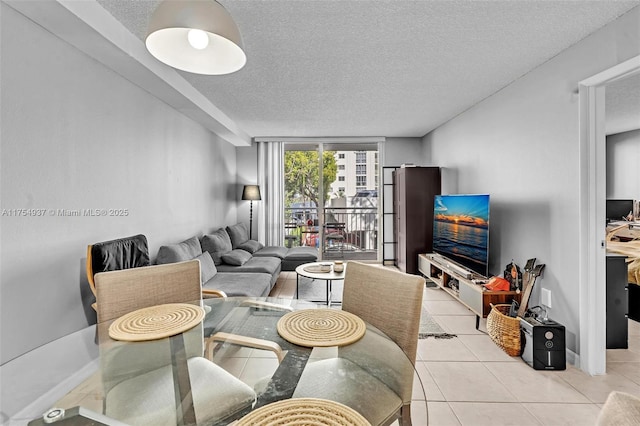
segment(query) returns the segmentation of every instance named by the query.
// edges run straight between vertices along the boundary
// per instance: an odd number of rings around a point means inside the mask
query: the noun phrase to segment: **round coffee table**
[[[332,282],[335,280],[344,280],[345,273],[347,266],[345,262],[343,271],[338,273],[333,271],[333,262],[315,262],[313,263],[308,263],[300,265],[295,269],[296,274],[296,290],[295,297],[298,298],[298,290],[300,277],[304,277],[316,280],[324,280],[326,283],[326,300],[312,300],[312,302],[319,303],[323,302],[327,304],[327,306],[331,306],[331,300]],[[331,269],[327,272],[316,271],[320,266],[331,264]]]

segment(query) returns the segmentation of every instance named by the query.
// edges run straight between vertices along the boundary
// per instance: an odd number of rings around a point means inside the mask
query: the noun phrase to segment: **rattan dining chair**
[[[346,268],[344,283],[342,309],[358,316],[390,338],[392,342],[372,328],[368,329],[366,335],[358,343],[338,348],[338,357],[311,362],[307,366],[294,393],[294,397],[314,396],[341,402],[359,412],[373,425],[387,425],[397,420],[404,426],[411,425],[410,407],[412,396],[415,363],[425,280],[421,277],[378,266],[349,261]],[[385,386],[376,376],[381,374],[396,378],[393,387]],[[390,361],[394,353],[397,357],[400,349],[411,363],[394,363]]]
[[[106,322],[138,309],[169,303],[201,303],[201,293],[200,264],[198,260],[99,273],[94,276],[97,297],[98,335],[100,342],[100,363],[105,396],[104,403],[104,415],[134,425],[176,425],[177,414],[170,344],[168,339],[129,343],[110,340]],[[249,411],[256,400],[256,395],[253,389],[223,369],[204,357],[204,340],[202,323],[182,335],[187,361],[192,400],[197,424],[224,424],[228,418],[235,418]]]

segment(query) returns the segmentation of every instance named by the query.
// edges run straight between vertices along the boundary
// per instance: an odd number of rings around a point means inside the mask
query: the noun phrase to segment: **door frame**
[[[606,134],[605,95],[606,85],[620,79],[640,74],[640,55],[639,55],[591,77],[579,82],[580,114],[580,152],[579,179],[580,194],[579,235],[579,256],[580,308],[580,334],[579,338],[580,358],[580,369],[591,375],[606,374],[606,299],[605,230],[606,172]]]

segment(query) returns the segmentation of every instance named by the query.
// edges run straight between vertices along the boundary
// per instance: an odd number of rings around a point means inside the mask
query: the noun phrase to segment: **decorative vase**
[[[334,264],[333,269],[335,273],[340,273],[344,271],[344,265],[343,261],[335,261]]]

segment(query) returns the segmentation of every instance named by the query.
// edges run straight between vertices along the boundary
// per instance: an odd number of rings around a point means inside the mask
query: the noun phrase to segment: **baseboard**
[[[580,368],[580,360],[579,355],[572,351],[568,349],[566,349],[566,362],[571,365],[575,367]]]

